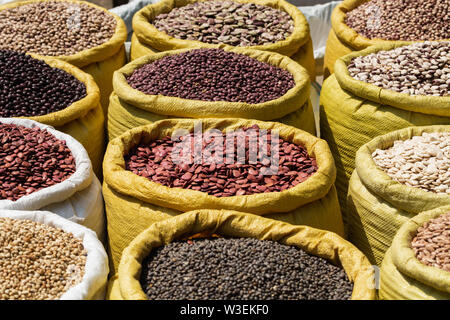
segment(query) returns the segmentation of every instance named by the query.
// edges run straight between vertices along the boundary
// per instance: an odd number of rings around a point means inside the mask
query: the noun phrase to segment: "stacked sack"
[[[189,252],[184,252],[184,259],[175,259],[176,252],[172,253],[171,267],[166,268],[156,264],[158,284],[153,282],[148,288],[162,295],[174,297],[214,297],[213,299],[234,299],[251,298],[277,294],[289,299],[298,294],[313,295],[317,300],[333,296],[337,299],[375,300],[374,277],[373,268],[365,257],[351,244],[334,233],[305,226],[295,226],[270,219],[228,210],[196,210],[153,224],[141,232],[129,245],[125,250],[120,263],[118,277],[113,278],[108,291],[108,299],[141,300],[149,299],[146,293],[147,287],[143,282],[145,273],[153,270],[145,270],[149,255],[155,257],[153,252],[179,241],[190,243],[187,251],[192,250],[199,238],[210,239],[211,247],[215,241],[229,241],[235,238],[241,241],[251,241],[252,245],[247,257],[236,263],[244,268],[248,263],[252,266],[246,275],[239,274],[244,270],[233,270],[233,265],[220,260],[227,254],[223,250],[209,251],[207,244],[202,245],[209,254],[195,256],[195,260],[189,257]],[[295,284],[288,281],[294,274],[279,278],[279,274],[270,274],[275,267],[268,267],[273,263],[280,266],[284,261],[277,261],[279,253],[274,256],[273,250],[282,248],[290,251],[290,255],[299,253],[287,248],[293,247],[306,253],[310,258],[303,258],[302,277],[309,277],[308,280],[296,278]],[[209,280],[210,275],[201,273],[204,269],[179,273],[175,278],[170,273],[186,264],[191,264],[195,261],[202,264],[204,268],[219,268],[214,263],[218,263],[234,275],[214,286],[214,278],[224,278],[228,273],[225,271]],[[326,278],[316,279],[307,265],[307,259],[317,259],[316,266],[322,263],[326,264]],[[250,283],[260,282],[263,277],[267,277],[262,283],[277,283],[282,285],[269,288],[261,285],[253,290],[244,289]],[[334,274],[343,271],[346,276],[340,276],[339,286],[333,286]],[[258,246],[266,246],[266,252],[270,250],[270,256],[258,252]],[[178,275],[184,275],[184,281],[178,282],[182,289],[176,286]],[[231,245],[230,251],[237,250],[239,244],[238,240]],[[254,273],[259,268],[265,269],[264,275]],[[249,243],[242,245],[242,250],[249,250]],[[284,290],[289,285],[291,290],[287,294]],[[219,261],[212,258],[217,253]],[[318,284],[317,290],[310,289]],[[264,259],[264,263],[259,263],[260,259]],[[171,280],[170,286],[165,285]],[[194,288],[194,293],[188,293]]]
[[[450,35],[446,25],[449,7],[448,2],[431,0],[419,1],[408,1],[396,0],[387,2],[383,0],[344,0],[332,11],[331,22],[332,26],[327,42],[324,63],[324,78],[335,72],[335,62],[340,58],[355,51],[363,50],[374,45],[402,45],[417,41],[450,40]]]
[[[443,126],[412,127],[392,132],[378,137],[361,147],[357,152],[355,162],[356,167],[350,179],[348,198],[348,210],[345,216],[348,229],[348,239],[358,247],[369,259],[373,263],[380,265],[398,229],[408,220],[421,212],[450,205],[450,125]]]
[[[448,240],[450,229],[450,205],[436,209],[423,212],[404,223],[395,236],[391,246],[388,250],[381,266],[380,279],[380,298],[388,300],[450,300],[450,287],[449,274],[450,270],[449,259],[449,244]]]
[[[114,73],[113,81],[114,91],[110,99],[107,128],[109,140],[113,139],[130,129],[168,118],[245,118],[266,121],[278,121],[301,129],[314,134],[315,128],[313,109],[310,99],[310,80],[306,70],[288,57],[275,53],[243,48],[237,48],[221,45],[219,49],[184,49],[151,54],[133,61]],[[208,67],[210,73],[206,74],[201,72]]]
[[[113,72],[123,66],[126,62],[125,43],[127,36],[126,26],[122,19],[116,15],[101,7],[85,1],[67,0],[55,0],[49,1],[32,0],[11,3],[0,6],[0,45],[0,49],[3,49],[34,53],[46,56],[50,56],[76,66],[92,76],[100,89],[100,101],[106,116],[109,96],[112,91],[112,80]],[[101,118],[96,113],[95,118]]]
[[[104,164],[104,180],[103,191],[106,207],[112,275],[116,273],[122,252],[136,236],[154,222],[166,219],[190,210],[205,209],[224,209],[241,211],[295,224],[305,224],[316,228],[329,230],[343,236],[343,225],[334,185],[335,169],[331,153],[325,142],[301,130],[278,123],[239,119],[202,119],[197,126],[197,121],[188,119],[161,120],[160,121],[130,130],[110,142],[105,155]],[[155,140],[164,139],[163,143],[170,144],[170,136],[182,130],[186,134],[194,132],[198,128],[204,132],[214,130],[218,134],[256,126],[261,130],[270,130],[277,133],[287,144],[292,143],[306,150],[307,154],[296,157],[292,146],[286,147],[284,159],[288,165],[294,165],[293,155],[298,163],[308,162],[310,166],[306,173],[289,172],[297,177],[301,183],[291,187],[285,186],[277,192],[266,190],[267,186],[279,185],[267,175],[262,186],[257,183],[259,192],[245,192],[245,188],[253,188],[253,181],[259,181],[259,173],[252,169],[244,174],[240,165],[227,171],[237,183],[233,190],[222,190],[223,195],[215,196],[218,187],[213,184],[227,184],[231,182],[231,178],[212,177],[208,185],[202,187],[205,177],[193,177],[200,174],[198,164],[189,165],[181,163],[171,170],[170,157],[179,153],[172,149],[162,150]],[[181,180],[177,179],[176,185],[166,183],[164,169],[183,173]],[[212,165],[208,168],[200,169],[209,172],[219,172],[218,165]],[[194,188],[187,188],[181,181],[190,181]],[[155,163],[154,167],[150,167],[150,162]]]
[[[194,0],[163,0],[145,7],[136,13],[133,18],[133,35],[131,41],[131,60],[153,53],[170,50],[200,47],[216,47],[220,44],[249,47],[251,49],[275,52],[291,58],[307,69],[311,79],[315,79],[315,64],[312,41],[307,20],[301,12],[294,6],[283,0],[245,0],[218,2],[209,2]],[[216,19],[211,20],[207,13],[212,10]],[[199,16],[191,13],[202,12]],[[183,17],[181,21],[177,20],[179,16]],[[155,24],[155,18],[160,21]],[[169,28],[173,23],[174,29]],[[266,25],[269,29],[265,29]]]
[[[355,167],[355,156],[358,149],[363,145],[378,136],[407,127],[446,124],[450,123],[450,97],[448,91],[450,42],[425,42],[406,46],[392,44],[374,46],[362,51],[353,53],[339,59],[335,65],[335,73],[325,80],[320,97],[320,115],[321,137],[327,141],[334,156],[337,169],[336,186],[342,210],[346,212],[346,200],[349,179]]]

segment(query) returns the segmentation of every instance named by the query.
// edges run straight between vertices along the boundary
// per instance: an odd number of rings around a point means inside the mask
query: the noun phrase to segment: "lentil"
[[[352,77],[358,80],[373,84],[382,88],[412,95],[421,95],[444,96],[450,95],[450,42],[423,42],[397,48],[393,50],[385,51],[381,51],[364,56],[360,56],[353,59],[348,67],[349,72]]]
[[[167,56],[152,63],[143,66],[135,70],[127,79],[130,86],[147,94],[171,96],[187,99],[210,101],[244,102],[252,104],[260,103],[276,99],[282,96],[295,85],[292,74],[285,70],[259,61],[248,56],[218,49],[197,49],[183,53]]]
[[[353,285],[348,279],[343,269],[333,265],[326,260],[309,254],[297,247],[284,245],[273,241],[248,238],[213,238],[173,242],[165,246],[154,249],[144,261],[141,276],[141,284],[149,299],[187,299],[191,300],[224,299],[230,300],[241,299],[262,299],[266,300],[283,299],[312,299],[316,300],[349,299],[352,293]]]
[[[82,241],[76,238],[72,234],[51,226],[29,220],[22,220],[7,218],[0,218],[0,300],[45,300],[58,299],[68,290],[80,282],[84,275],[87,253],[83,246]]]
[[[15,201],[24,196],[61,182],[70,177],[76,171],[75,161],[73,156],[65,141],[56,138],[46,130],[41,129],[37,127],[33,128],[29,128],[19,125],[0,123],[0,199],[5,199]]]
[[[0,50],[0,117],[27,117],[44,115],[64,109],[86,96],[86,87],[83,83],[70,74],[62,70],[51,67],[41,60],[35,59],[28,55],[12,51]]]
[[[450,272],[450,212],[449,212],[427,222],[419,228],[417,234],[413,239],[411,245],[418,260],[425,265],[439,268]]]
[[[106,42],[113,36],[116,26],[116,20],[113,16],[104,11],[86,4],[57,1],[44,1],[17,6],[13,8],[0,10],[0,49],[8,49],[23,52],[30,52],[49,56],[72,55],[84,50],[98,46]]]
[[[126,169],[138,175],[160,184],[173,188],[189,189],[204,192],[217,197],[223,197],[282,191],[295,186],[309,178],[318,168],[315,159],[310,157],[304,147],[290,143],[280,138],[276,139],[272,137],[271,132],[267,130],[267,147],[266,158],[252,159],[251,154],[258,155],[259,145],[258,138],[260,131],[256,125],[251,128],[255,135],[249,134],[247,127],[228,135],[222,134],[223,139],[217,138],[210,139],[207,135],[201,136],[192,133],[188,136],[181,137],[179,141],[172,141],[170,137],[165,137],[146,144],[140,144],[133,148],[125,157]],[[196,163],[193,159],[194,155],[190,155],[178,163],[174,162],[173,152],[179,142],[184,140],[193,145],[192,151],[201,148],[202,159]],[[218,150],[222,149],[224,155],[231,150],[233,158],[219,162],[211,150]],[[271,144],[276,144],[278,149],[278,157],[274,154],[271,161]],[[227,143],[220,144],[225,140],[233,142],[232,150]],[[205,150],[212,153],[207,157]]]
[[[348,13],[344,22],[358,33],[369,39],[399,40],[406,41],[431,40],[439,40],[450,39],[450,2],[446,0],[372,0],[362,4]]]
[[[391,148],[384,150],[378,149],[373,152],[372,156],[375,163],[394,180],[411,187],[419,188],[423,190],[440,194],[446,194],[450,195],[450,132],[436,132],[432,133],[424,133],[420,136],[415,136],[410,139],[395,141]]]
[[[154,26],[159,30],[173,37],[180,39],[195,40],[214,44],[223,43],[236,46],[250,46],[263,45],[280,41],[290,36],[294,28],[294,23],[289,14],[284,11],[261,5],[250,3],[240,3],[232,1],[206,1],[192,3],[185,6],[172,9],[169,13],[159,14],[153,21]]]

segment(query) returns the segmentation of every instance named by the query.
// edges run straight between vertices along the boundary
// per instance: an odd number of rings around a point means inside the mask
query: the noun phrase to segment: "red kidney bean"
[[[284,95],[287,91],[295,86],[295,82],[291,73],[283,69],[261,62],[246,55],[225,51],[221,49],[198,49],[174,55],[167,56],[137,69],[126,79],[129,85],[135,89],[150,95],[162,95],[194,100],[213,101],[246,102],[252,104],[260,103],[276,99]]]
[[[61,182],[71,176],[76,171],[75,161],[70,149],[66,146],[66,142],[55,137],[47,131],[37,127],[33,128],[29,128],[19,125],[0,123],[0,140],[2,143],[0,146],[0,199],[5,199],[15,201],[26,195]]]
[[[292,161],[280,163],[277,172],[273,171],[264,176],[264,172],[276,167],[274,163],[269,160],[263,162],[250,163],[248,151],[245,157],[245,163],[219,163],[210,157],[205,159],[205,149],[220,150],[225,154],[225,143],[220,144],[220,139],[206,142],[204,137],[192,134],[182,137],[177,141],[172,141],[170,136],[144,144],[140,144],[130,150],[125,157],[126,169],[136,174],[152,181],[169,187],[189,189],[205,192],[216,197],[225,197],[239,195],[249,195],[258,193],[279,192],[293,187],[309,178],[318,168],[315,159],[309,156],[306,149],[302,146],[291,143],[279,138],[273,142],[278,143],[279,157],[290,157]],[[203,152],[201,163],[189,162],[181,162],[174,161],[172,151],[179,141],[184,141],[189,138],[196,146],[200,141]],[[259,147],[259,142],[246,134],[251,127],[259,136],[260,130],[256,125],[233,133],[230,137],[234,142],[233,156],[235,160],[239,147],[239,140],[245,136],[245,145],[240,145],[247,151],[255,140]],[[268,140],[275,139],[269,129],[267,132]],[[226,135],[222,133],[223,141],[227,140]],[[192,160],[193,156],[189,154],[187,158]],[[269,144],[267,150],[271,150]],[[160,153],[165,155],[160,157]],[[272,160],[276,160],[275,156]]]

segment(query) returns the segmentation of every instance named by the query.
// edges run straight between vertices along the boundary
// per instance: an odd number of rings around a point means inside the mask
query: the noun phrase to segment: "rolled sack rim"
[[[450,205],[450,195],[436,193],[409,186],[396,181],[392,178],[380,168],[376,164],[372,157],[372,153],[377,149],[386,149],[392,147],[395,140],[406,140],[419,135],[425,132],[429,133],[434,132],[450,132],[450,125],[433,125],[435,126],[410,127],[391,132],[377,137],[360,147],[355,156],[355,170],[364,185],[370,192],[375,194],[383,199],[395,207],[410,213],[417,214],[425,210],[430,210],[443,205]]]
[[[374,277],[374,271],[366,257],[352,244],[334,233],[306,226],[295,226],[287,223],[230,210],[194,210],[175,217],[154,223],[138,235],[124,250],[119,266],[119,285],[123,298],[129,300],[148,300],[138,280],[142,269],[141,265],[152,249],[169,243],[173,241],[198,234],[207,235],[215,234],[236,237],[242,237],[276,241],[282,244],[299,247],[309,253],[327,260],[331,263],[344,269],[349,279],[354,285],[351,299],[357,300],[375,300],[375,289],[371,288],[371,281]],[[311,238],[320,239],[320,244],[316,241],[311,241]],[[174,224],[177,228],[173,228]]]
[[[105,12],[109,15],[114,17],[116,21],[116,28],[114,34],[108,41],[98,46],[80,51],[72,55],[46,56],[65,61],[79,68],[82,68],[93,63],[103,61],[115,55],[123,46],[127,38],[127,30],[124,21],[117,15],[100,6],[86,1],[70,0],[51,0],[54,1],[67,2],[79,4],[84,4]],[[46,2],[41,0],[27,0],[24,1],[8,3],[0,6],[0,11],[6,9],[10,9],[33,3]]]
[[[210,44],[195,40],[185,40],[175,38],[159,30],[150,22],[157,14],[170,12],[174,7],[180,7],[192,3],[204,1],[188,0],[163,0],[140,9],[133,17],[132,24],[134,32],[139,42],[161,51],[189,48],[200,46],[210,48],[217,48],[218,44]],[[267,6],[284,11],[290,15],[294,22],[294,30],[290,36],[283,40],[271,44],[243,47],[251,49],[275,52],[288,56],[292,56],[309,40],[310,34],[310,28],[307,19],[297,7],[283,0],[253,0],[249,1],[241,0],[233,0],[242,3],[253,3]]]
[[[83,190],[88,187],[92,182],[94,175],[91,162],[86,150],[76,139],[69,135],[55,129],[51,126],[43,124],[33,120],[16,118],[0,118],[0,123],[12,124],[24,126],[28,128],[38,127],[46,130],[55,137],[60,140],[66,141],[66,145],[70,149],[75,161],[76,169],[74,173],[65,180],[49,187],[44,188],[22,197],[15,201],[4,199],[0,200],[0,209],[23,210],[37,210],[54,203],[66,200],[79,191]]]
[[[265,122],[243,119],[199,119],[203,124],[203,132],[214,128],[223,131],[237,129],[257,124],[262,129],[278,130],[280,137],[294,143],[303,145],[307,150],[309,155],[316,158],[318,170],[306,180],[293,187],[280,192],[275,192],[226,197],[215,197],[204,192],[180,188],[171,188],[154,182],[126,170],[124,156],[132,147],[138,144],[143,140],[148,141],[171,134],[177,129],[186,129],[192,133],[196,120],[191,119],[168,119],[135,128],[110,141],[103,163],[104,173],[104,182],[117,192],[140,200],[149,203],[183,212],[205,208],[243,211],[260,215],[279,212],[289,212],[307,204],[323,198],[329,191],[334,184],[336,176],[336,170],[331,152],[326,142],[300,129],[274,122]],[[129,145],[128,149],[124,149],[124,145]]]
[[[450,204],[439,208],[423,212],[405,222],[398,231],[393,240],[391,247],[391,255],[393,263],[400,272],[424,284],[446,293],[450,293],[450,281],[449,272],[439,268],[425,265],[417,259],[413,250],[411,247],[411,242],[417,233],[417,229],[422,226],[425,222],[438,217],[443,214],[450,212]]]
[[[161,95],[149,95],[131,87],[125,79],[135,70],[142,66],[156,61],[166,56],[175,55],[197,49],[202,49],[202,47],[173,50],[147,55],[134,60],[115,72],[113,76],[113,90],[120,99],[133,106],[143,110],[162,115],[177,117],[190,117],[197,118],[220,117],[245,118],[269,121],[283,117],[304,107],[309,98],[311,85],[309,75],[306,69],[288,57],[276,53],[250,49],[237,48],[226,45],[221,45],[217,47],[230,52],[246,55],[261,62],[284,69],[293,75],[295,86],[287,91],[283,96],[263,103],[253,104],[242,102],[212,101],[194,100]]]
[[[381,44],[375,45],[361,51],[354,52],[337,59],[334,67],[335,71],[334,74],[340,86],[345,90],[360,98],[365,99],[383,105],[389,106],[407,111],[437,116],[450,117],[450,96],[412,95],[397,92],[392,90],[384,89],[375,85],[361,81],[351,77],[347,67],[353,58],[364,56],[381,51],[395,49],[409,44],[401,43],[393,43],[391,44]]]
[[[76,79],[84,84],[86,89],[86,96],[81,99],[74,102],[64,109],[39,116],[23,117],[18,117],[16,118],[33,120],[52,126],[59,127],[75,120],[83,117],[90,111],[98,107],[100,103],[100,91],[98,86],[91,75],[72,65],[62,60],[51,57],[34,54],[27,54],[36,59],[41,60],[51,67],[64,71],[75,77]]]
[[[335,33],[338,39],[346,45],[352,48],[356,51],[363,50],[371,46],[381,44],[389,45],[390,44],[396,44],[405,45],[424,41],[401,41],[381,39],[379,38],[370,39],[358,33],[353,29],[348,26],[345,22],[346,17],[348,13],[362,4],[371,0],[345,0],[337,6],[332,12],[331,17],[331,21],[332,29]],[[440,40],[432,40],[435,41],[449,41],[450,39],[442,39]]]

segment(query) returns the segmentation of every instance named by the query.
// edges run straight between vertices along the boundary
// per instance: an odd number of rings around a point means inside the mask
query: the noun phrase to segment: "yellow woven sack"
[[[382,263],[380,274],[380,298],[388,300],[450,300],[450,272],[435,267],[431,267],[421,263],[415,256],[414,252],[411,247],[411,241],[417,233],[417,229],[426,222],[450,211],[450,206],[444,207],[424,212],[407,221],[403,225],[398,231]]]
[[[315,135],[315,125],[313,109],[309,98],[310,92],[310,82],[308,74],[305,69],[287,57],[275,53],[243,48],[237,48],[224,45],[219,46],[227,51],[244,54],[258,60],[284,69],[290,72],[294,77],[295,85],[281,97],[264,103],[252,104],[242,102],[208,101],[193,100],[159,95],[149,95],[133,88],[128,84],[126,79],[135,69],[169,55],[173,55],[188,51],[193,49],[183,49],[163,52],[142,57],[128,64],[116,72],[113,79],[114,91],[110,99],[107,128],[109,140],[119,136],[130,129],[168,118],[239,118],[256,119],[266,121],[276,121],[291,125],[311,133]]]
[[[100,101],[104,111],[105,117],[109,101],[109,97],[112,91],[112,78],[114,71],[123,66],[126,62],[126,56],[124,44],[127,38],[127,31],[124,21],[118,16],[101,7],[86,1],[68,0],[53,0],[58,1],[88,5],[106,12],[114,17],[117,23],[115,32],[110,40],[98,46],[84,50],[69,56],[54,56],[53,58],[59,59],[69,63],[79,68],[85,72],[91,75],[99,87],[101,96]],[[30,0],[10,3],[0,6],[0,10],[8,9],[32,3],[41,2],[44,0]]]
[[[210,44],[198,41],[178,39],[158,30],[154,25],[150,23],[157,15],[170,12],[174,7],[180,7],[203,0],[163,0],[154,4],[148,5],[136,13],[133,18],[133,33],[131,45],[130,56],[131,60],[156,52],[178,49],[192,48],[201,46],[212,48],[219,46],[215,44]],[[267,6],[287,12],[291,16],[294,21],[294,30],[292,34],[284,40],[275,43],[263,45],[246,47],[253,49],[274,52],[290,57],[306,69],[310,75],[311,79],[315,79],[315,64],[312,41],[308,22],[300,10],[293,5],[283,0],[232,0],[241,3],[253,3]]]
[[[148,256],[152,249],[165,245],[175,240],[184,239],[197,234],[207,237],[213,234],[221,236],[242,237],[276,241],[282,244],[296,246],[313,255],[319,256],[344,269],[349,278],[354,284],[352,300],[375,300],[374,279],[373,269],[366,257],[350,243],[334,233],[305,226],[295,226],[285,223],[265,218],[234,211],[222,210],[199,210],[189,212],[173,218],[153,224],[137,236],[124,251],[122,259],[120,263],[118,276],[114,277],[110,283],[108,299],[140,300],[148,300],[141,287],[139,280],[142,260]]]
[[[42,60],[51,67],[60,69],[72,75],[80,81],[84,83],[86,88],[86,96],[82,99],[75,102],[63,110],[40,116],[28,117],[21,117],[24,118],[34,120],[38,122],[52,126],[56,129],[72,136],[82,144],[86,150],[91,160],[93,169],[96,175],[101,179],[102,175],[102,163],[105,146],[104,119],[102,108],[100,104],[100,95],[98,87],[91,76],[70,64],[52,57],[45,57],[34,54],[30,54],[33,58]]]
[[[359,52],[355,52],[339,59],[336,63],[335,73],[325,80],[321,91],[320,104],[320,127],[321,137],[327,141],[334,156],[337,170],[336,186],[342,211],[345,213],[346,201],[349,179],[355,167],[354,161],[357,150],[363,145],[378,136],[393,131],[412,126],[423,126],[443,124],[450,124],[450,96],[441,97],[431,96],[413,96],[380,88],[374,85],[353,79],[349,74],[347,67],[348,63],[355,57],[365,55],[382,50],[389,50],[399,47],[399,44],[386,44],[374,46]]]
[[[450,132],[450,125],[413,127],[392,132],[374,139],[360,148],[356,154],[355,163],[356,167],[350,180],[348,196],[348,209],[344,216],[348,230],[348,239],[354,244],[368,257],[371,262],[381,265],[384,256],[399,228],[410,218],[423,211],[450,205],[450,195],[442,195],[405,185],[394,180],[375,164],[371,154],[377,149],[386,149],[392,147],[395,140],[406,140],[416,136],[421,135],[425,132]]]
[[[345,20],[347,13],[364,3],[371,0],[345,0],[333,10],[331,17],[331,23],[332,27],[330,31],[326,46],[324,61],[324,78],[327,78],[330,74],[334,73],[335,63],[339,58],[355,51],[363,50],[374,45],[403,45],[413,43],[408,41],[398,41],[378,39],[369,39],[359,34],[348,26],[346,25]]]
[[[173,119],[160,121],[130,130],[109,143],[104,160],[104,177],[103,192],[106,208],[108,227],[111,268],[115,275],[122,251],[135,237],[152,223],[172,217],[188,211],[200,209],[227,209],[251,213],[295,224],[303,224],[332,231],[343,236],[343,224],[334,186],[335,170],[332,156],[326,142],[301,130],[278,123],[239,119],[200,119],[204,133],[213,128],[224,132],[257,124],[262,129],[277,130],[281,138],[299,145],[303,145],[311,156],[315,157],[318,165],[318,171],[305,181],[292,188],[279,192],[227,197],[216,197],[203,192],[188,189],[172,188],[153,182],[146,178],[125,170],[124,156],[131,148],[140,143],[147,143],[155,139],[171,135],[176,129],[185,129],[192,132],[197,121],[189,119]]]

